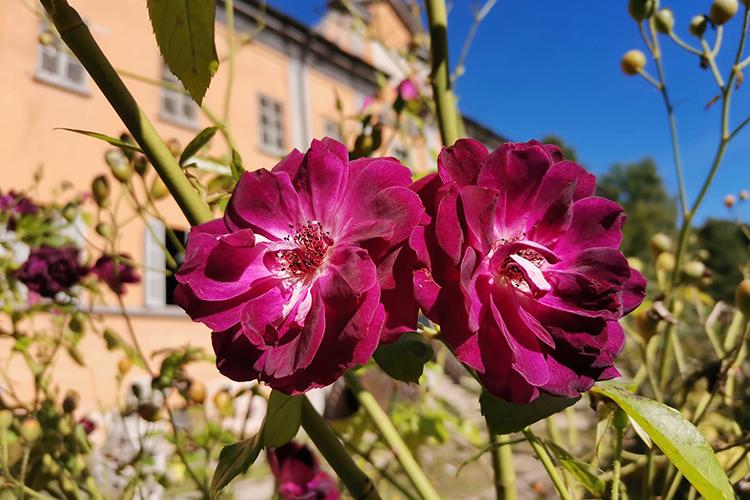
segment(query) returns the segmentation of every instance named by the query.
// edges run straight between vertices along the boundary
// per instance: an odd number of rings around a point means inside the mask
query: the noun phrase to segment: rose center
[[[279,251],[278,258],[283,270],[293,276],[304,276],[314,273],[323,262],[329,248],[333,243],[330,233],[323,230],[321,223],[316,221],[308,221],[305,225],[291,226],[295,234],[283,238],[293,247]]]
[[[520,235],[511,239],[501,239],[493,245],[491,264],[496,276],[520,290],[538,297],[542,296],[552,289],[542,271],[542,267],[549,262],[557,262],[555,254],[543,246],[528,240],[524,240],[524,235]]]

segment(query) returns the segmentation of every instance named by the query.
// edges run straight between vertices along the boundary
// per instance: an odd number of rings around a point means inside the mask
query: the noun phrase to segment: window
[[[160,116],[164,119],[175,124],[189,128],[196,128],[198,125],[198,111],[197,106],[188,93],[184,92],[183,87],[175,75],[171,73],[167,66],[163,64],[162,81],[170,85],[162,87]]]
[[[150,219],[145,230],[145,243],[144,254],[145,258],[144,281],[144,302],[146,307],[156,309],[168,306],[175,305],[173,298],[174,291],[177,285],[176,279],[172,273],[166,273],[167,265],[164,250],[165,248],[174,259],[178,266],[182,264],[184,255],[166,234],[165,226],[160,220]],[[187,238],[187,231],[174,228],[172,230],[179,241],[185,245]]]
[[[326,118],[324,120],[324,135],[340,141],[341,140],[341,136],[339,127],[339,123],[337,121]]]
[[[401,144],[396,143],[391,147],[390,151],[391,155],[403,163],[407,163],[409,160],[409,150]]]
[[[285,147],[283,113],[283,107],[280,101],[260,94],[259,99],[260,139],[261,148],[273,154],[283,154]]]
[[[51,34],[46,23],[41,26],[37,52],[37,60],[35,72],[35,79],[70,90],[82,93],[88,94],[87,78],[85,69],[73,54],[68,51],[59,36]]]

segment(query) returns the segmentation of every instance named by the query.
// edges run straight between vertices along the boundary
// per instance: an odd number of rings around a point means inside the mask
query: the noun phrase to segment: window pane
[[[44,71],[48,73],[55,74],[58,72],[58,52],[54,48],[50,47],[43,47],[41,50],[41,67]]]
[[[185,117],[191,120],[195,117],[195,108],[192,101],[189,100],[183,103],[183,112]]]
[[[67,79],[72,83],[79,85],[83,83],[85,76],[83,68],[77,60],[68,60],[67,65]]]
[[[169,114],[172,115],[176,114],[177,110],[177,105],[172,95],[168,94],[164,94],[162,103],[164,111]]]

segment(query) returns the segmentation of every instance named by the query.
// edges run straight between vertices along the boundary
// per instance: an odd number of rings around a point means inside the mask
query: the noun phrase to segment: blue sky
[[[550,134],[558,135],[575,148],[581,162],[594,172],[601,173],[614,163],[633,161],[649,156],[655,159],[671,192],[677,191],[666,115],[659,92],[639,77],[626,77],[618,68],[622,54],[632,48],[642,48],[636,25],[627,14],[626,0],[567,2],[548,0],[500,0],[480,28],[468,59],[466,72],[456,87],[462,111],[514,140],[526,140]],[[719,92],[710,72],[699,69],[697,58],[676,47],[668,38],[661,36],[668,84],[675,105],[690,200],[703,183],[718,143],[719,106],[704,107]],[[750,129],[749,125],[731,144],[721,168],[698,217],[728,215],[721,201],[725,194],[750,188]],[[449,16],[449,42],[454,64],[471,23],[471,0],[454,0]],[[309,24],[314,24],[324,11],[325,0],[270,0],[270,4]],[[674,0],[661,2],[675,11],[677,33],[695,45],[697,41],[686,32],[691,16],[708,10],[710,1],[679,2]],[[735,55],[741,21],[738,15],[727,26],[719,62],[725,74]],[[732,120],[735,124],[750,114],[750,72],[747,84],[734,94]],[[656,73],[650,62],[646,70]]]

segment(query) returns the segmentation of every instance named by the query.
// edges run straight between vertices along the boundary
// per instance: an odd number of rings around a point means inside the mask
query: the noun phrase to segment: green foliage
[[[230,483],[236,476],[246,473],[249,468],[255,461],[263,448],[262,432],[251,438],[224,447],[220,453],[218,463],[216,467],[209,491],[211,498],[218,498],[222,489]]]
[[[708,252],[708,258],[705,262],[711,273],[711,280],[705,288],[716,300],[722,300],[730,303],[734,302],[735,288],[743,278],[742,270],[747,267],[750,254],[750,241],[734,221],[709,218],[697,231],[699,241],[698,246]]]
[[[200,104],[213,76],[217,71],[219,63],[214,42],[215,0],[148,0],[147,4],[151,22],[162,57],[174,75],[179,79],[195,101]]]
[[[481,410],[492,432],[499,435],[508,434],[519,431],[532,424],[549,416],[559,412],[575,403],[579,398],[560,398],[543,393],[535,401],[529,404],[518,404],[510,403],[494,396],[483,389],[480,399]]]
[[[696,427],[691,423],[678,411],[661,403],[636,395],[613,383],[599,383],[591,390],[612,400],[627,413],[629,417],[639,425],[679,470],[705,498],[716,499],[729,499],[734,498],[733,490],[725,473],[716,458],[710,445]]]
[[[130,142],[124,141],[120,139],[96,132],[67,128],[57,128],[54,130],[63,130],[76,133],[100,140],[122,149],[137,152],[142,152],[138,146]]]
[[[418,383],[423,372],[424,366],[433,356],[433,349],[429,342],[419,334],[411,332],[403,335],[396,342],[381,345],[374,354],[374,359],[381,369],[394,379],[405,382]]]
[[[301,423],[301,414],[303,397],[297,396],[290,396],[275,390],[271,392],[268,404],[267,413],[263,430],[263,441],[265,446],[273,448],[282,446],[290,441],[297,433]]]
[[[563,448],[549,441],[544,444],[550,449],[560,465],[574,476],[578,482],[588,490],[593,495],[598,498],[602,497],[606,487],[606,483],[597,475],[599,472],[593,469],[591,465],[574,457]]]
[[[674,233],[677,212],[675,200],[669,196],[653,160],[645,159],[635,163],[613,165],[606,174],[600,177],[597,187],[598,195],[612,200],[622,205],[628,218],[623,233],[622,251],[627,256],[640,258],[643,262],[652,262],[653,258],[650,252],[648,243],[651,236],[657,232]]]
[[[219,129],[219,126],[212,126],[204,129],[190,141],[182,152],[179,159],[179,163],[181,166],[185,166],[187,161],[191,159],[203,149],[211,140]]]

